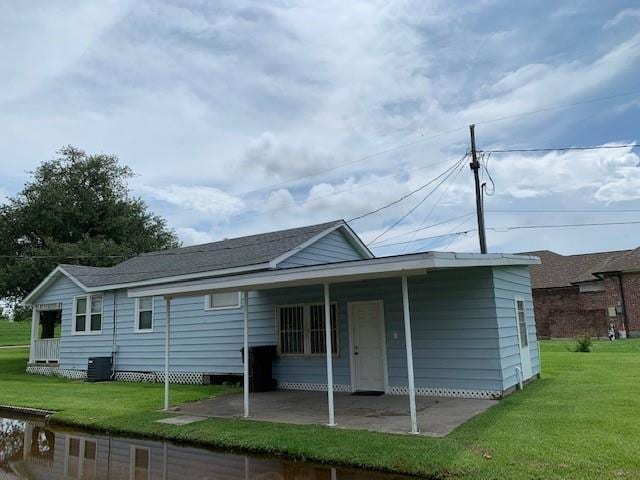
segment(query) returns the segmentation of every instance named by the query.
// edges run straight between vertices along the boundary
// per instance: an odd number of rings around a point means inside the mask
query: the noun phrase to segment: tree
[[[165,220],[152,214],[143,199],[131,197],[127,182],[134,172],[127,166],[120,165],[117,156],[101,154],[91,155],[75,147],[68,146],[57,152],[57,157],[40,165],[20,193],[8,200],[7,204],[0,206],[0,298],[17,303],[38,284],[58,263],[72,263],[94,266],[110,266],[139,253],[179,246],[176,234],[167,227]]]

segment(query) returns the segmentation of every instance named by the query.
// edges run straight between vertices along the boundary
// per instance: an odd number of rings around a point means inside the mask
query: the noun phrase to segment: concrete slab
[[[335,416],[339,428],[358,429],[392,433],[407,433],[410,428],[409,406],[408,397],[399,395],[363,396],[340,393],[335,393]],[[295,424],[326,424],[328,420],[326,392],[290,391],[273,391],[275,392],[252,393],[250,397],[250,413],[252,419],[275,422]],[[497,403],[497,400],[448,398],[440,397],[417,397],[416,401],[419,431],[425,436],[444,436],[463,423]],[[241,418],[243,410],[243,395],[227,395],[191,403],[175,409],[176,413],[208,417]]]
[[[179,416],[157,420],[157,423],[161,423],[175,425],[184,425],[204,420],[208,418],[205,416],[181,415],[177,415]]]

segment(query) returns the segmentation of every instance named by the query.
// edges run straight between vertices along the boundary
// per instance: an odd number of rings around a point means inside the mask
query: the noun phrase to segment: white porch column
[[[325,340],[326,354],[327,376],[328,403],[329,415],[329,426],[336,426],[334,412],[334,402],[332,362],[332,349],[331,326],[331,314],[329,288],[329,283],[324,283],[324,300],[325,322]]]
[[[246,418],[250,416],[249,407],[249,354],[248,331],[249,312],[248,291],[243,291],[244,317],[244,322],[243,343],[244,351],[243,374],[243,382],[244,417]]]
[[[411,434],[417,434],[418,432],[415,396],[414,370],[413,365],[412,340],[410,315],[407,280],[407,277],[403,275],[402,280],[403,311],[405,331],[405,340],[407,361],[408,379],[409,398],[410,404],[411,426]]]
[[[170,297],[165,297],[166,309],[165,343],[165,353],[164,384],[164,410],[169,410],[169,368],[170,346],[170,339],[171,303],[170,305],[171,299]]]
[[[40,312],[37,310],[35,304],[32,307],[32,314],[31,337],[29,358],[29,363],[33,363],[33,354],[35,346],[35,340],[37,340],[37,334],[39,325],[40,317]]]

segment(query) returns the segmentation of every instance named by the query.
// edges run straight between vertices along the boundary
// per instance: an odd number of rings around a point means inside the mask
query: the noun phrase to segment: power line
[[[640,212],[640,209],[612,209],[608,210],[596,209],[492,209],[485,212],[494,213],[600,213],[604,214],[627,213],[635,213]]]
[[[437,176],[408,193],[397,199],[371,211],[365,213],[347,220],[347,222],[352,222],[369,216],[379,212],[390,207],[399,203],[425,188],[443,176],[448,174],[452,172],[460,163],[464,158],[457,161]]]
[[[492,123],[531,115],[548,112],[561,109],[570,108],[578,106],[603,101],[632,95],[639,94],[640,90],[635,90],[606,96],[591,98],[571,103],[551,105],[540,109],[505,116],[482,121],[475,122],[476,125]]]
[[[332,167],[316,172],[255,189],[250,190],[234,195],[236,197],[242,198],[258,192],[269,190],[302,180],[316,177],[325,173],[331,172],[341,168],[363,162],[370,159],[423,143],[427,141],[457,132],[469,128],[466,126],[459,127],[437,133],[414,141],[402,144],[361,157],[355,160]],[[581,105],[628,96],[640,93],[640,90],[635,90],[602,97],[598,97],[587,99],[572,103],[552,105],[541,109],[523,112],[511,115],[475,122],[476,125],[498,122],[515,118],[561,109],[569,108]],[[216,204],[231,200],[225,199],[221,199],[210,203]]]
[[[405,219],[419,207],[441,186],[451,175],[455,170],[458,166],[461,170],[464,166],[464,161],[468,154],[466,152],[465,155],[455,164],[450,172],[429,192],[413,207],[406,213],[390,226],[372,240],[369,244],[373,243],[379,239],[391,230]]]
[[[609,145],[595,146],[573,147],[542,148],[521,148],[486,150],[481,150],[482,153],[517,153],[540,152],[565,151],[580,151],[591,150],[606,149],[639,148],[640,144],[625,144],[623,145]]]
[[[459,168],[445,189],[441,193],[440,195],[429,211],[425,216],[421,222],[419,227],[422,227],[440,203],[444,197],[449,191],[459,175],[463,168]],[[412,237],[415,237],[415,232]],[[404,249],[402,253],[405,253]]]
[[[392,236],[388,237],[384,240],[385,242],[393,239],[400,238],[404,236],[422,231],[446,224],[456,220],[468,217],[475,215],[475,212],[470,212],[466,214],[461,215],[445,220],[432,224],[409,231]],[[383,241],[378,242],[373,242],[368,245],[374,247],[379,243],[383,243]]]
[[[557,224],[555,225],[527,225],[517,226],[495,227],[487,227],[487,229],[498,233],[504,233],[508,231],[526,229],[564,228],[598,226],[627,225],[640,224],[640,221],[629,221],[627,222],[612,222],[590,223]],[[392,246],[403,245],[409,243],[446,237],[453,235],[464,235],[478,230],[476,228],[468,230],[433,236],[420,238],[408,241],[397,242],[386,244],[380,244],[375,246],[375,248],[380,248]]]

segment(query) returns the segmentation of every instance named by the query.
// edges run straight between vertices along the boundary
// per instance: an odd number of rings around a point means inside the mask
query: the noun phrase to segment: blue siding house
[[[343,220],[328,223],[144,254],[111,267],[59,266],[23,301],[34,308],[29,373],[85,378],[89,357],[113,357],[113,379],[173,383],[202,383],[210,378],[236,376],[248,382],[248,372],[240,354],[243,347],[271,345],[278,349],[273,368],[278,388],[335,392],[377,391],[389,394],[487,398],[499,398],[540,373],[540,367],[528,265],[540,262],[536,257],[502,254],[465,254],[430,252],[376,258]],[[41,338],[54,330],[50,324],[61,321],[60,338]]]

